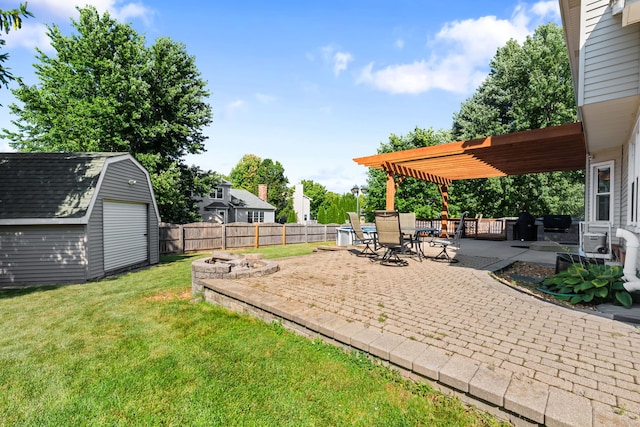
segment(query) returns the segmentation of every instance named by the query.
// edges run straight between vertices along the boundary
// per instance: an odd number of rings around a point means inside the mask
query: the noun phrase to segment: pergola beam
[[[586,147],[581,122],[552,127],[451,143],[362,157],[353,159],[357,163],[367,167],[382,169],[393,174],[413,177],[440,184],[448,184],[456,180],[483,178],[544,172],[577,170],[584,169],[586,162]]]
[[[545,172],[581,170],[586,166],[586,145],[581,122],[469,140],[357,158],[353,160],[363,166],[385,170],[387,177],[386,209],[391,210],[395,209],[395,196],[398,186],[406,176],[436,183],[441,193],[443,202],[443,229],[446,233],[445,219],[448,219],[448,189],[452,182],[458,180],[484,178]]]

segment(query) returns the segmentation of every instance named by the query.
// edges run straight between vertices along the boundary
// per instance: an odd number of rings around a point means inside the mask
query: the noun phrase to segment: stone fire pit
[[[210,279],[234,279],[238,278],[262,276],[276,272],[279,268],[278,264],[273,261],[263,259],[263,254],[234,254],[223,252],[213,252],[211,257],[197,260],[192,263],[192,293],[194,296],[204,291],[204,281]]]

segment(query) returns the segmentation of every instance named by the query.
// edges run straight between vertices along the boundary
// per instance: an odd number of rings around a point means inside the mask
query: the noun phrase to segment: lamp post
[[[356,197],[356,212],[358,216],[359,219],[361,215],[361,214],[359,206],[359,198],[360,194],[364,195],[367,191],[367,187],[363,186],[354,185],[351,189],[352,194]]]

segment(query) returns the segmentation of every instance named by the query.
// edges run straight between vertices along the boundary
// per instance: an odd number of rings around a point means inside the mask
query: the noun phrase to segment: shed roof
[[[586,154],[585,140],[580,122],[502,135],[491,136],[470,140],[362,157],[353,159],[356,163],[369,167],[381,169],[393,174],[406,176],[446,185],[456,180],[482,178],[544,172],[578,170],[584,169]]]
[[[0,219],[17,219],[36,218],[40,219],[63,218],[79,218],[85,215],[98,184],[100,175],[108,158],[126,155],[126,153],[0,153],[0,181],[2,185],[0,189]]]

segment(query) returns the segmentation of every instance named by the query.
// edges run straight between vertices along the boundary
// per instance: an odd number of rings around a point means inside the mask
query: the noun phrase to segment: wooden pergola
[[[364,166],[384,170],[387,176],[386,195],[386,210],[395,210],[395,194],[398,187],[407,176],[435,183],[439,188],[442,199],[442,233],[446,234],[448,215],[448,190],[452,182],[456,180],[484,178],[545,172],[580,170],[586,167],[586,146],[581,122],[471,140],[356,158],[355,162]]]

